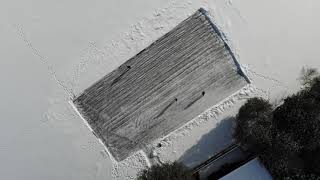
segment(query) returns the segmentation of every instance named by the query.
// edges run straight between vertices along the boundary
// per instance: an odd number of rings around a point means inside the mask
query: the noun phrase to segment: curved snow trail
[[[54,69],[52,63],[51,65],[47,57],[43,56],[40,52],[32,43],[27,37],[22,27],[18,24],[14,24],[13,27],[17,32],[20,38],[24,41],[26,46],[31,50],[33,54],[39,58],[41,62],[45,65],[48,71],[51,75],[54,80],[65,92],[70,98],[74,98],[75,96],[72,89],[70,89],[58,78],[56,73]]]

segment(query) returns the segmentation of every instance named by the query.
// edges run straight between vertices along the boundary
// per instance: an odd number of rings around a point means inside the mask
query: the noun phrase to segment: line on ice
[[[78,110],[72,100],[68,101],[68,102],[77,114],[83,121],[86,126],[92,133],[94,132],[90,125],[88,123]],[[95,136],[98,141],[103,147],[105,152],[107,153],[111,160],[113,164],[118,164],[121,162],[117,162],[114,158],[111,153],[106,146],[102,141],[101,139],[96,136]],[[137,154],[141,154],[143,156],[147,166],[150,167],[151,167],[151,163],[150,163],[149,159],[146,154],[143,150],[140,150],[135,153],[131,155],[134,156]]]

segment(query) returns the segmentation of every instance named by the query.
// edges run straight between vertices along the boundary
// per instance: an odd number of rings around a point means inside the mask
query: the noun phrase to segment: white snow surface
[[[221,178],[220,180],[236,180],[234,179],[241,180],[272,180],[272,178],[270,174],[265,168],[259,161],[257,158],[250,161],[237,169],[233,171],[227,175]]]
[[[236,114],[238,109],[249,97],[262,96],[276,103],[289,94],[296,92],[300,87],[297,79],[303,66],[320,68],[318,56],[320,24],[317,22],[320,17],[320,1],[314,0],[187,0],[137,0],[133,1],[117,0],[58,1],[36,0],[1,0],[0,13],[0,75],[1,83],[0,106],[1,111],[0,142],[0,169],[1,179],[12,180],[92,180],[117,180],[134,179],[138,171],[156,162],[155,158],[147,159],[149,153],[157,157],[157,161],[166,161],[180,160],[191,166],[198,164],[232,141],[231,133],[232,123],[226,121]],[[214,22],[225,34],[225,38],[235,54],[243,69],[252,81],[252,85],[248,86],[169,135],[160,139],[122,162],[115,162],[91,132],[69,102],[75,96],[167,32],[184,19],[201,7],[208,9]],[[163,145],[157,148],[158,143]]]

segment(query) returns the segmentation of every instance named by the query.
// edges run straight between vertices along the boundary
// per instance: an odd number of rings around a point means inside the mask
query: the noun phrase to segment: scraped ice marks
[[[97,44],[93,42],[88,42],[88,46],[83,51],[79,52],[79,57],[74,60],[73,68],[69,69],[64,72],[66,76],[64,79],[69,87],[73,90],[74,94],[78,95],[91,83],[104,76],[106,72],[106,69],[113,69],[119,66],[121,63],[130,58],[174,27],[184,19],[192,14],[196,10],[193,6],[192,1],[183,1],[171,0],[165,7],[157,10],[149,17],[142,18],[139,22],[129,27],[129,31],[115,35],[115,38],[108,41]]]
[[[249,82],[241,70],[233,54],[223,38],[221,33],[210,20],[204,8],[199,10],[149,46],[88,88],[73,101],[79,110],[88,122],[99,139],[107,146],[114,157],[119,161],[123,160],[133,153],[152,141],[173,131],[211,106],[217,103],[244,86]],[[222,111],[220,106],[218,110]]]
[[[190,130],[191,132],[194,127],[200,126],[205,123],[209,120],[213,118],[214,119],[216,119],[223,113],[235,104],[253,97],[261,95],[259,91],[254,85],[250,84],[243,88],[219,103],[213,106],[194,119],[189,122],[183,126],[167,136],[156,141],[154,142],[161,145],[160,149],[167,146],[171,145],[172,140],[183,136],[189,134]],[[153,146],[157,146],[154,143]]]
[[[133,56],[138,52],[178,24],[182,20],[195,11],[191,1],[181,1],[173,0],[168,3],[166,7],[156,10],[151,17],[145,17],[135,24],[129,27],[129,31],[118,34],[115,38],[109,41],[100,43],[99,45],[89,41],[87,48],[80,52],[79,57],[75,59],[74,66],[66,72],[67,79],[66,80],[76,95],[78,94],[87,87],[89,83],[104,75],[106,69],[114,69],[121,64],[118,64]]]
[[[249,84],[229,97],[209,109],[191,121],[175,131],[171,133],[166,137],[160,138],[149,145],[146,151],[148,153],[154,152],[157,155],[149,160],[157,162],[158,161],[162,162],[179,159],[183,152],[190,148],[192,146],[198,141],[197,137],[200,136],[201,138],[203,131],[208,127],[212,127],[215,123],[219,123],[226,116],[231,116],[236,115],[238,109],[247,99],[261,95],[261,93],[253,84]],[[161,143],[161,147],[157,146]],[[190,141],[183,141],[187,139]],[[222,136],[225,134],[221,134]]]

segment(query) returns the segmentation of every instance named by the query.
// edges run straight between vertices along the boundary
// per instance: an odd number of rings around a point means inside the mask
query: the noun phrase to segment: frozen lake
[[[134,154],[120,163],[115,162],[104,152],[104,148],[89,130],[68,102],[105,75],[109,73],[166,33],[201,7],[209,10],[215,23],[225,33],[232,50],[255,87],[255,93],[273,101],[299,89],[298,77],[302,66],[320,67],[318,48],[320,25],[317,21],[320,17],[320,2],[316,0],[299,1],[295,0],[256,0],[252,1],[226,0],[207,1],[203,0],[180,1],[172,0],[147,0],[127,1],[123,0],[91,1],[54,1],[32,0],[19,1],[15,0],[2,0],[0,8],[0,76],[1,82],[0,107],[2,114],[0,132],[0,174],[4,180],[27,180],[58,179],[63,180],[114,179],[118,180],[133,179],[137,171],[149,164],[141,153]],[[162,144],[161,148],[154,148],[161,160],[175,160],[181,157],[192,158],[188,153],[199,155],[204,160],[206,155],[197,153],[199,148],[206,149],[219,146],[222,141],[201,141],[202,136],[214,134],[212,138],[206,136],[206,140],[219,136],[222,140],[226,135],[210,133],[222,119],[221,115],[209,118],[169,136],[164,140],[159,140]],[[231,106],[238,107],[245,99],[232,99]],[[219,107],[217,112],[231,113]]]

